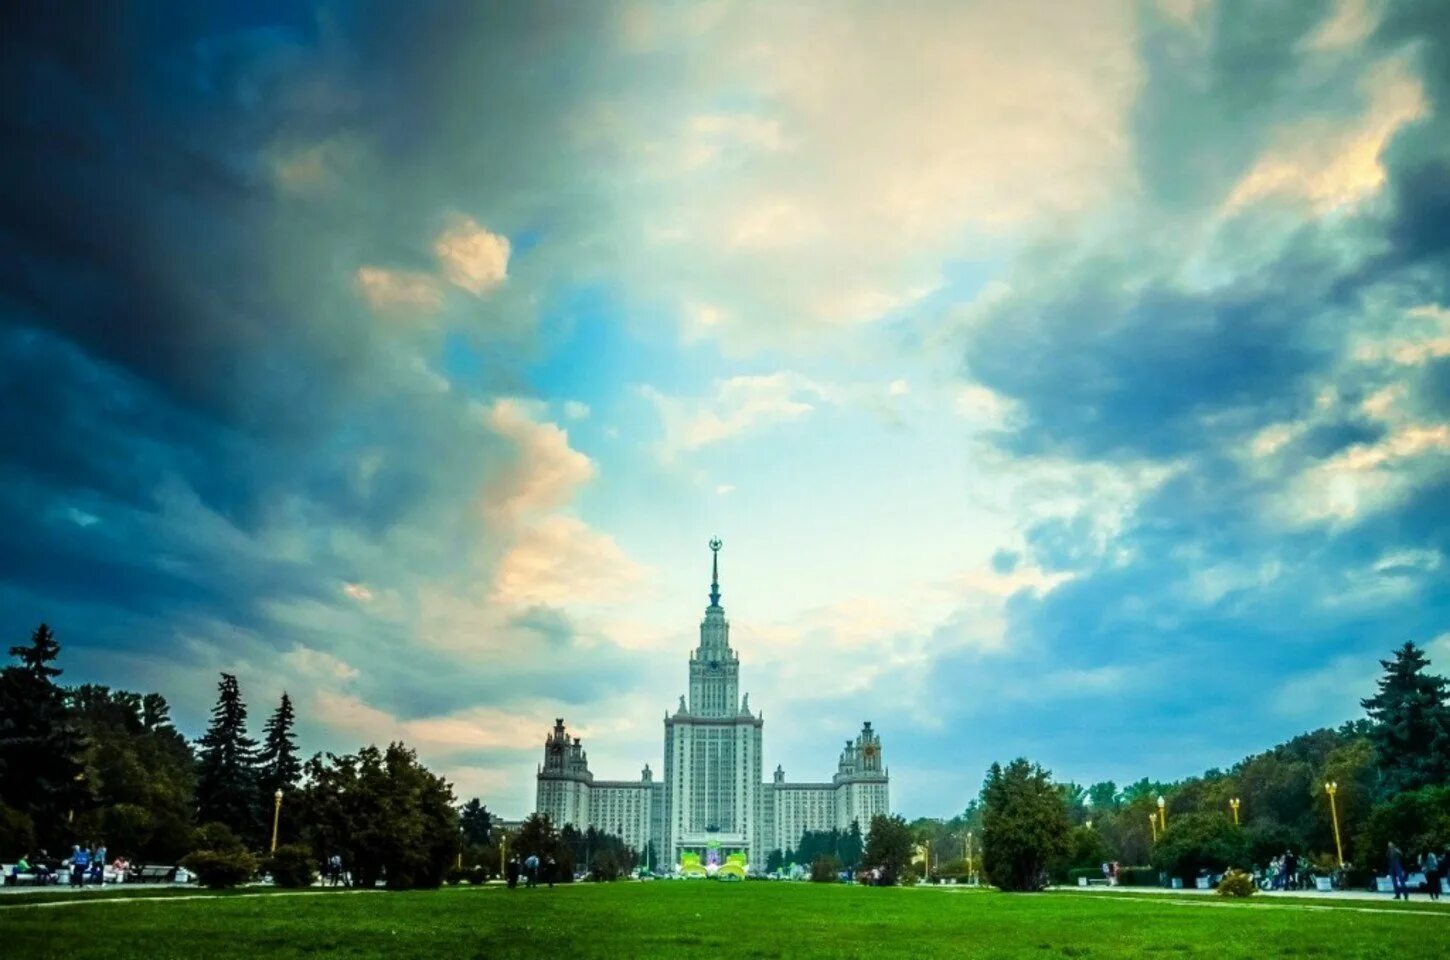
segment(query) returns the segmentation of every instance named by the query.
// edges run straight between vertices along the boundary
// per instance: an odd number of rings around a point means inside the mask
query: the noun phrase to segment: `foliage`
[[[245,733],[247,712],[235,675],[222,673],[218,685],[218,698],[208,730],[199,742],[196,800],[197,820],[223,822],[248,842],[258,842],[262,834],[256,763],[256,742]]]
[[[1413,790],[1422,786],[1450,782],[1450,707],[1447,703],[1447,682],[1443,677],[1425,672],[1429,662],[1423,651],[1408,641],[1395,652],[1393,659],[1381,661],[1384,672],[1375,695],[1362,701],[1362,705],[1375,724],[1370,734],[1387,790],[1393,792]]]
[[[301,888],[310,887],[317,878],[317,862],[310,848],[303,844],[283,844],[270,854],[265,862],[264,869],[272,876],[274,883],[278,886],[290,888]]]
[[[1064,877],[1075,868],[1095,871],[1101,877],[1101,864],[1114,858],[1111,850],[1101,834],[1095,828],[1080,826],[1073,829],[1070,834],[1066,851],[1057,863],[1053,872],[1054,876]]]
[[[1191,813],[1177,816],[1169,820],[1167,829],[1154,850],[1152,861],[1156,868],[1170,876],[1190,880],[1205,871],[1216,874],[1231,866],[1250,866],[1245,835],[1221,814]]]
[[[1252,896],[1257,893],[1257,886],[1252,874],[1242,870],[1231,869],[1225,873],[1217,887],[1217,892],[1220,896],[1227,897],[1244,898]]]
[[[277,790],[282,790],[285,804],[302,776],[302,762],[299,756],[294,732],[295,712],[290,696],[284,691],[274,712],[265,724],[262,744],[257,756],[256,770],[258,801],[264,811],[272,809],[270,805]],[[289,836],[293,833],[289,818],[283,820],[278,830]]]
[[[459,816],[465,842],[480,847],[490,845],[492,816],[478,798],[472,798],[460,809]]]
[[[1435,786],[1401,794],[1376,807],[1371,814],[1359,842],[1356,860],[1383,873],[1386,869],[1386,848],[1393,841],[1410,861],[1427,850],[1442,852],[1450,848],[1450,786]]]
[[[174,862],[193,847],[190,824],[196,780],[195,760],[187,740],[171,725],[168,702],[158,694],[141,695],[97,685],[83,685],[67,692],[67,707],[85,743],[80,757],[94,806],[76,819],[77,831],[84,837],[104,839],[112,851],[136,861]]]
[[[618,879],[626,872],[615,851],[607,849],[594,855],[589,866],[589,876],[592,881],[599,882],[612,882]]]
[[[59,848],[70,835],[67,821],[74,812],[88,806],[88,790],[78,758],[83,744],[66,708],[64,692],[55,681],[62,671],[53,665],[61,649],[51,629],[42,622],[32,634],[29,644],[11,647],[9,652],[18,662],[0,670],[0,803],[29,818],[37,844]]]
[[[1019,758],[1004,768],[995,762],[990,769],[983,790],[983,874],[1000,889],[1012,891],[1033,891],[1042,889],[1047,882],[1049,869],[1068,852],[1071,826],[1060,794],[1044,769]]]
[[[317,755],[306,764],[306,779],[297,803],[299,824],[320,861],[337,853],[357,884],[368,888],[385,878],[388,888],[436,887],[442,883],[447,868],[455,863],[459,847],[459,828],[451,786],[419,764],[414,752],[396,742],[383,751],[372,745],[352,755]]]
[[[0,858],[14,859],[23,854],[32,853],[36,850],[36,842],[34,824],[30,816],[22,811],[0,804]]]
[[[194,832],[191,839],[192,845],[196,849],[227,851],[243,850],[246,846],[227,824],[216,822],[212,822],[200,825]]]
[[[212,889],[226,889],[247,882],[259,871],[259,861],[253,854],[244,849],[221,850],[201,849],[188,854],[180,864],[195,874],[202,885]]]
[[[811,881],[816,882],[834,883],[839,881],[839,876],[843,868],[841,861],[833,855],[824,854],[815,858],[811,863]]]
[[[833,857],[842,863],[845,869],[857,869],[861,863],[865,844],[858,821],[853,821],[848,830],[804,831],[796,849],[782,852],[780,863],[775,867],[770,866],[771,860],[767,860],[767,871],[778,868],[786,863],[811,863],[821,856]]]
[[[879,814],[872,818],[866,846],[861,865],[866,868],[880,868],[883,872],[883,879],[886,884],[894,884],[906,873],[915,845],[914,838],[904,819],[899,816]]]

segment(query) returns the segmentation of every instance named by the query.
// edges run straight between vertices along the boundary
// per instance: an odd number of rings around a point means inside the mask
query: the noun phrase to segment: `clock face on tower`
[[[874,760],[877,756],[879,752],[879,748],[873,744],[867,744],[863,750],[863,754],[866,760]]]

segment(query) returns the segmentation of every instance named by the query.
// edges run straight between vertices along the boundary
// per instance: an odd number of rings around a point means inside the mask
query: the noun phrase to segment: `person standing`
[[[540,860],[536,854],[531,854],[525,859],[524,863],[526,878],[526,887],[531,888],[536,886]]]
[[[1401,852],[1394,842],[1389,842],[1387,849],[1387,863],[1394,892],[1394,899],[1398,900],[1402,898],[1409,901],[1409,893],[1406,881],[1406,873]]]
[[[557,864],[553,857],[548,857],[544,866],[546,882],[549,888],[553,889],[556,880]]]
[[[80,886],[84,884],[90,861],[90,852],[84,847],[76,844],[73,848],[71,868],[71,882],[73,886]]]
[[[1428,850],[1420,857],[1420,866],[1426,879],[1428,893],[1431,901],[1438,901],[1440,897],[1441,862],[1433,850]]]
[[[506,879],[506,884],[509,889],[516,889],[520,873],[520,866],[517,857],[511,859],[507,862],[505,871]]]

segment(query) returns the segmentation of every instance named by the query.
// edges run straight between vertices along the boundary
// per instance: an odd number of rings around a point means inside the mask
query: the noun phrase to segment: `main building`
[[[712,583],[698,644],[689,656],[688,694],[681,697],[676,711],[665,714],[663,780],[656,781],[648,764],[637,781],[594,780],[580,738],[570,736],[560,718],[545,741],[544,760],[537,773],[537,810],[557,825],[615,833],[640,852],[651,848],[664,864],[679,864],[683,853],[699,853],[702,863],[723,862],[730,853],[744,853],[747,863],[761,868],[771,850],[794,850],[805,831],[846,830],[855,822],[865,835],[874,815],[888,812],[888,770],[883,766],[880,739],[867,721],[856,738],[847,741],[830,782],[791,783],[778,765],[770,782],[763,781],[763,714],[751,712],[748,695],[739,695],[739,659],[729,642],[729,623],[721,606],[718,572],[719,540],[712,540]]]

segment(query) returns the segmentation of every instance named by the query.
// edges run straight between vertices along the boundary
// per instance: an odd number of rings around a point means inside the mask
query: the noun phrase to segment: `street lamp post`
[[[1158,824],[1160,833],[1166,833],[1166,804],[1164,796],[1160,795],[1157,799],[1159,822]]]
[[[1158,819],[1151,811],[1148,818],[1152,835],[1152,840],[1156,843],[1158,839]]]
[[[272,852],[275,852],[277,846],[280,817],[280,812],[283,796],[283,791],[279,786],[274,793],[274,817],[273,822],[270,848]]]
[[[1229,799],[1229,804],[1231,808],[1235,826],[1240,826],[1240,799],[1236,797]]]
[[[1338,788],[1336,781],[1325,782],[1325,790],[1328,795],[1330,804],[1335,839],[1338,864],[1342,868],[1344,864],[1340,827],[1337,812],[1337,804],[1336,800]]]

